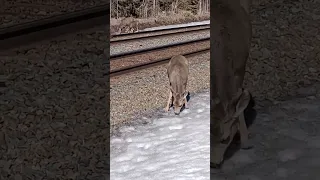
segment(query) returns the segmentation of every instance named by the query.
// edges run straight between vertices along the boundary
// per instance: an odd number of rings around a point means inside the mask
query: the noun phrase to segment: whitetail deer
[[[172,57],[168,65],[167,66],[167,73],[169,80],[170,85],[169,92],[169,96],[167,104],[164,111],[168,112],[170,108],[170,107],[173,103],[174,110],[174,114],[179,115],[182,107],[185,105],[185,108],[188,108],[187,102],[187,98],[188,93],[186,89],[188,80],[189,68],[188,60],[183,56],[182,55],[178,55]]]
[[[247,107],[251,99],[250,93],[246,90],[242,88],[243,81],[245,73],[245,68],[249,53],[251,41],[251,23],[249,15],[249,6],[252,0],[213,0],[211,8],[211,22],[212,26],[211,37],[212,47],[211,56],[214,70],[211,80],[211,122],[210,135],[211,167],[217,168],[223,163],[225,152],[234,138],[239,131],[242,148],[249,148],[248,137],[248,131],[243,112]]]

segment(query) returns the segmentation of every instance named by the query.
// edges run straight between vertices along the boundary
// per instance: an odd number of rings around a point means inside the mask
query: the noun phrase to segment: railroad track
[[[54,1],[38,0],[29,2],[24,0],[16,0],[12,1],[6,1],[0,2],[0,27],[6,27],[40,19],[60,14],[62,14],[93,7],[107,3],[107,0],[94,0],[80,1],[64,0]]]
[[[168,62],[173,55],[181,54],[187,57],[193,56],[210,51],[210,38],[203,38],[201,39],[183,42],[162,46],[140,50],[111,55],[110,58],[110,69],[111,69],[109,73],[110,77],[113,77],[122,75],[152,67],[158,66]]]
[[[0,29],[0,51],[6,50],[35,42],[53,38],[70,33],[73,33],[93,28],[99,26],[105,25],[107,26],[109,22],[108,19],[110,18],[109,13],[109,4],[99,6],[64,14],[58,15],[52,17],[30,22],[12,26]]]
[[[146,39],[153,39],[161,37],[165,37],[175,35],[188,33],[192,33],[197,32],[206,31],[210,30],[210,25],[206,25],[200,25],[183,27],[179,27],[167,29],[161,29],[153,31],[142,31],[134,33],[130,33],[115,35],[113,35],[113,37],[110,41],[111,44],[120,43],[131,41],[141,40]]]

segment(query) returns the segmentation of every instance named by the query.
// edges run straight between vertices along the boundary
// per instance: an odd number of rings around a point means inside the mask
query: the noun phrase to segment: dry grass
[[[178,14],[173,14],[161,15],[155,18],[141,19],[134,19],[139,22],[138,25],[139,30],[147,28],[165,25],[169,25],[186,23],[193,22],[208,20],[210,19],[210,14],[197,15],[193,15],[193,14],[187,11],[182,11]],[[111,18],[110,23],[111,33],[116,31],[116,30],[120,24],[120,23],[123,18],[115,19],[116,18]]]

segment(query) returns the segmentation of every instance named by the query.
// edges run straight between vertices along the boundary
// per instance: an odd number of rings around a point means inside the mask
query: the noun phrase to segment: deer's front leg
[[[169,90],[169,96],[166,107],[164,109],[167,113],[169,110],[172,99],[172,95],[173,95],[170,89]]]
[[[189,109],[188,102],[187,104],[187,99],[185,97],[185,109]]]
[[[189,108],[187,100],[187,97],[185,97],[184,100],[185,104],[185,108],[188,109]]]
[[[189,108],[187,100],[187,97],[189,93],[186,91],[187,92],[184,96],[184,101],[185,109],[188,109]]]

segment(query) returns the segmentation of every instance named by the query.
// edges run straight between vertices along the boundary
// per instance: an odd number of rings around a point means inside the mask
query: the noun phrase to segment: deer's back
[[[247,59],[250,47],[251,35],[251,26],[249,16],[246,12],[245,9],[240,6],[240,2],[237,4],[224,4],[228,1],[222,1],[214,7],[211,22],[213,31],[211,44],[212,50],[211,58],[213,59],[213,65],[215,70],[213,75],[214,93],[223,99],[229,99],[242,84]]]
[[[189,68],[188,62],[186,58],[180,55],[178,56],[176,56],[172,57],[167,67],[167,71],[169,79],[170,82],[172,87],[174,88],[175,85],[179,90],[180,86],[186,86],[188,80]]]

